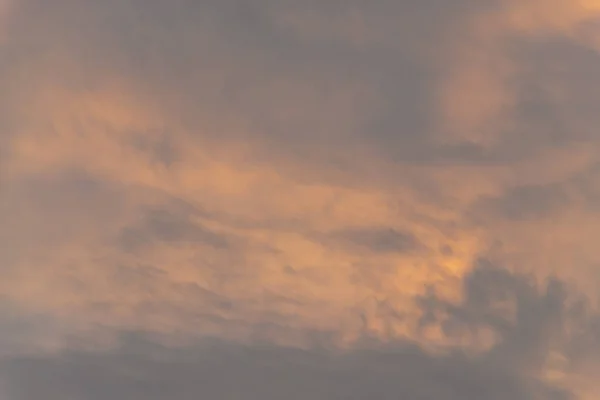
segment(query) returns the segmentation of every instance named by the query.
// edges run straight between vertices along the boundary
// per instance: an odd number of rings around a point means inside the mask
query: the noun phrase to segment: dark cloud
[[[520,186],[509,189],[504,193],[497,197],[481,198],[474,206],[475,213],[479,213],[480,216],[504,219],[515,221],[522,221],[550,217],[568,208],[572,202],[569,194],[567,185],[555,184],[553,185],[536,185]]]
[[[181,161],[181,155],[175,140],[166,133],[163,132],[153,137],[149,135],[140,134],[132,139],[132,147],[136,148],[143,153],[148,154],[152,164],[156,164],[167,168],[172,167],[176,164]]]
[[[549,350],[551,339],[562,336],[565,319],[572,310],[567,306],[567,290],[562,282],[552,279],[542,286],[536,284],[533,278],[525,275],[511,275],[482,261],[482,265],[464,280],[464,301],[458,308],[454,305],[442,302],[438,299],[425,297],[421,301],[426,310],[424,323],[430,323],[433,315],[441,316],[442,320],[435,321],[441,322],[448,334],[461,334],[482,327],[489,328],[501,336],[503,340],[491,351],[498,359],[507,364],[540,368],[543,363],[543,358]]]
[[[67,353],[55,358],[30,358],[14,359],[4,363],[1,369],[8,379],[7,392],[11,399],[22,400],[39,398],[58,399],[71,396],[82,399],[128,398],[133,399],[191,399],[201,397],[216,399],[236,398],[255,399],[303,399],[308,397],[316,399],[390,399],[403,398],[442,399],[533,399],[524,384],[506,371],[484,368],[468,361],[464,356],[456,355],[436,359],[411,346],[360,352],[339,356],[274,348],[255,348],[220,344],[214,347],[185,349],[186,355],[173,351],[159,358],[125,348],[111,354]],[[567,397],[543,388],[535,393],[549,399],[562,399]]]
[[[18,181],[6,180],[1,183],[0,213],[3,217],[0,227],[0,263],[3,268],[9,268],[18,260],[38,257],[46,251],[64,244],[64,238],[89,234],[92,228],[114,224],[123,214],[126,208],[127,198],[120,184],[100,179],[81,170],[66,168],[60,176],[49,173],[31,176]]]
[[[296,161],[342,162],[345,167],[356,169],[355,160],[337,150],[339,145],[353,143],[374,148],[393,160],[417,163],[458,162],[488,157],[480,149],[434,144],[431,137],[438,67],[432,63],[431,53],[442,51],[448,32],[457,29],[460,20],[495,3],[464,0],[449,7],[442,1],[408,2],[383,1],[367,6],[359,2],[304,3],[263,1],[249,3],[238,1],[161,2],[113,1],[98,3],[61,0],[51,6],[39,0],[20,1],[12,17],[9,59],[5,75],[6,83],[17,87],[22,100],[27,101],[26,91],[45,84],[63,85],[78,93],[97,90],[113,80],[126,81],[142,96],[154,102],[191,131],[224,139],[238,139],[242,132],[229,124],[236,120],[245,127],[243,135],[252,134],[250,139],[267,147],[265,157],[274,146]],[[147,150],[163,162],[170,163],[177,156],[166,142]],[[326,40],[335,29],[365,37],[366,46],[357,45],[351,40]],[[284,25],[286,15],[299,18],[296,29]],[[352,15],[358,15],[365,28],[352,25]],[[316,40],[305,41],[301,35],[316,32]],[[272,112],[274,106],[288,111]]]
[[[392,228],[375,227],[373,228],[351,228],[337,232],[332,235],[334,239],[345,245],[349,245],[355,248],[363,248],[376,253],[403,253],[410,252],[421,249],[423,245],[419,241],[415,236],[408,232],[399,231]]]
[[[32,313],[28,310],[22,308],[19,304],[4,296],[0,298],[0,357],[17,354],[36,354],[40,351],[43,351],[48,345],[53,346],[57,338],[61,333],[60,328],[52,318],[42,313]]]
[[[598,139],[598,135],[594,127],[598,121],[598,115],[593,105],[600,101],[600,86],[594,77],[600,65],[600,54],[592,48],[563,36],[556,35],[535,40],[521,38],[513,42],[515,59],[520,61],[521,69],[515,81],[519,90],[519,101],[516,107],[516,120],[520,123],[513,137],[507,134],[506,139],[520,139],[521,145],[531,149],[539,148],[541,143],[547,146],[559,146],[574,142]]]
[[[560,400],[572,398],[568,391],[544,382],[540,377],[545,355],[552,350],[553,339],[561,336],[568,318],[574,315],[576,307],[567,306],[565,285],[555,279],[539,287],[529,277],[511,274],[504,270],[482,264],[464,281],[465,301],[459,305],[452,305],[432,295],[420,303],[431,311],[443,312],[446,327],[451,324],[467,329],[488,325],[498,334],[499,341],[489,349],[475,355],[457,349],[439,353],[427,352],[411,341],[397,341],[386,344],[366,340],[356,349],[342,352],[333,350],[327,341],[316,342],[312,351],[279,347],[263,343],[240,345],[217,340],[204,340],[197,344],[177,347],[161,344],[143,334],[126,334],[114,350],[103,353],[73,349],[53,355],[4,357],[0,365],[6,394],[13,400],[78,398],[84,400],[112,398],[147,399],[189,399],[203,397],[214,399],[236,398],[257,399],[302,398],[327,399],[384,399],[413,398],[437,400],[468,399],[545,399]],[[497,306],[507,301],[514,302],[515,319],[502,316]],[[597,336],[591,343],[588,329],[588,345],[597,346]],[[589,319],[579,319],[591,327]]]
[[[173,245],[194,243],[207,245],[219,249],[226,249],[233,243],[234,239],[223,233],[216,232],[204,226],[201,221],[194,221],[201,213],[191,207],[171,207],[167,204],[164,208],[153,208],[144,212],[139,223],[134,226],[125,228],[118,239],[121,246],[128,251],[135,251],[142,250],[146,247],[158,244],[164,244]]]
[[[46,83],[61,84],[78,92],[94,91],[114,79],[128,82],[139,95],[153,102],[196,136],[253,140],[262,156],[326,163],[354,172],[366,169],[364,163],[339,149],[352,143],[371,148],[392,161],[422,165],[461,164],[505,164],[533,156],[542,149],[579,137],[588,137],[597,120],[593,105],[597,103],[593,75],[599,60],[595,51],[560,36],[540,42],[513,37],[507,57],[518,63],[519,74],[506,84],[516,88],[516,105],[505,116],[518,124],[503,133],[493,148],[473,143],[442,144],[434,140],[436,88],[445,69],[433,55],[452,47],[447,39],[461,33],[461,22],[478,12],[494,10],[501,2],[463,0],[449,7],[443,1],[381,1],[367,6],[359,2],[294,2],[265,0],[251,3],[236,1],[163,2],[111,1],[98,3],[61,0],[50,6],[39,0],[20,1],[13,14],[10,41],[3,67],[7,97],[12,99],[4,110],[15,109],[15,103],[28,103],[27,92]],[[159,162],[171,166],[178,156],[174,145],[167,140],[140,146]],[[361,46],[350,40],[328,40],[328,32],[337,30],[354,32],[368,42]],[[285,25],[283,15],[298,17],[296,29]],[[556,86],[565,90],[563,98],[548,91]],[[315,34],[314,40],[302,39],[302,31]],[[353,25],[351,15],[359,15],[362,25]],[[287,112],[271,112],[276,105]]]

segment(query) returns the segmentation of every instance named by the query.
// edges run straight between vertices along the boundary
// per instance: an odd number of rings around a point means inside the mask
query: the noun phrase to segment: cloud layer
[[[226,343],[216,340],[203,340],[192,345],[162,345],[140,333],[124,333],[116,346],[103,352],[74,348],[52,355],[6,356],[0,366],[5,381],[3,387],[5,395],[15,400],[40,398],[59,399],[65,396],[88,399],[120,398],[141,399],[235,398],[258,399],[270,398],[361,399],[367,398],[388,399],[401,397],[431,399],[567,399],[595,392],[599,387],[582,386],[581,379],[572,390],[573,377],[586,377],[589,384],[598,370],[589,368],[589,361],[598,359],[599,318],[580,302],[567,304],[564,284],[552,280],[542,286],[535,285],[524,276],[510,274],[504,270],[482,263],[467,277],[463,288],[465,301],[457,305],[448,304],[432,293],[421,299],[421,307],[428,313],[438,313],[449,336],[464,331],[486,330],[497,336],[497,342],[485,350],[472,354],[457,349],[439,353],[428,352],[412,341],[398,340],[386,344],[364,337],[359,349],[339,353],[327,338],[315,336],[312,349],[306,350],[274,346],[262,341],[245,345]],[[507,299],[513,303],[515,316],[509,316],[500,308]],[[423,328],[435,320],[422,321]]]
[[[0,364],[8,399],[60,397],[98,398],[94,386],[106,387],[101,397],[142,397],[152,380],[165,383],[152,395],[175,398],[213,393],[214,399],[237,395],[225,391],[242,389],[250,398],[402,396],[428,398],[585,399],[597,392],[590,378],[599,366],[578,354],[598,352],[597,322],[593,319],[600,286],[600,3],[591,1],[0,0]],[[232,370],[232,378],[256,387],[265,374],[281,374],[281,382],[254,389],[221,385],[215,378],[201,384],[190,376]],[[122,332],[152,337],[150,352],[164,351],[165,362],[128,348],[136,343],[118,340]],[[264,371],[234,365],[274,360]],[[25,376],[30,373],[39,381],[27,388]],[[208,338],[219,338],[216,349],[206,345]],[[329,357],[326,371],[318,357]]]

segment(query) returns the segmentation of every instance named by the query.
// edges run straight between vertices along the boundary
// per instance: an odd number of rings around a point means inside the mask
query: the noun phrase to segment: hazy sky
[[[600,4],[593,0],[0,0],[0,400],[208,399],[273,400],[285,399],[560,400],[598,400],[600,391]]]

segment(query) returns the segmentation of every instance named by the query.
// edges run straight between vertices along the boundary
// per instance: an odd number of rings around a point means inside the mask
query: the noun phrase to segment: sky
[[[272,400],[282,399],[595,400],[600,396],[600,139],[600,0],[0,0],[0,400],[209,399]]]

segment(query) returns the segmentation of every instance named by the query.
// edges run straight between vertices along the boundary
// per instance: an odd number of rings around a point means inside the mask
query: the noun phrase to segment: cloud
[[[423,351],[454,346],[455,352],[477,350],[479,366],[499,368],[516,398],[547,398],[546,387],[515,364],[541,363],[507,337],[533,338],[555,330],[563,314],[576,313],[556,306],[554,286],[534,288],[521,274],[541,281],[553,275],[569,289],[578,288],[592,304],[599,295],[598,143],[598,5],[592,1],[433,0],[419,1],[241,1],[165,1],[16,0],[0,20],[0,242],[0,295],[15,311],[6,324],[17,346],[35,348],[40,335],[15,337],[20,328],[48,324],[53,345],[78,335],[94,343],[123,330],[194,342],[213,336],[234,347],[260,339],[277,355],[289,346],[310,349],[316,336],[355,355],[366,337],[416,355],[425,373],[439,374],[435,362],[455,362],[469,371],[477,371],[467,356],[430,354]],[[592,323],[581,321],[586,350],[593,353]],[[475,267],[482,256],[507,269],[496,272]],[[99,358],[74,351],[36,362],[62,363],[60,357]],[[583,362],[568,376],[585,375],[594,368]],[[420,395],[424,389],[402,379],[408,394]],[[573,348],[560,348],[560,357],[572,358]],[[520,319],[517,309],[540,318]],[[489,301],[504,311],[491,312]]]
[[[165,243],[184,243],[188,242],[197,243],[205,243],[210,246],[217,247],[228,247],[229,243],[229,239],[200,225],[193,222],[193,214],[186,213],[185,210],[177,215],[166,210],[156,209],[147,211],[142,220],[139,227],[125,228],[122,234],[121,239],[122,244],[126,250],[131,251],[141,247],[151,246],[154,242]]]
[[[568,207],[570,203],[568,195],[561,186],[537,186],[531,185],[516,187],[505,193],[499,198],[482,199],[480,207],[483,208],[482,213],[488,216],[520,221],[526,220],[532,218],[543,218],[547,216],[563,210]]]
[[[552,350],[557,344],[578,345],[579,336],[564,337],[565,329],[576,320],[585,333],[591,333],[595,315],[581,316],[567,301],[564,283],[554,280],[540,287],[523,276],[510,274],[505,270],[482,264],[464,282],[465,300],[461,304],[450,305],[432,295],[425,304],[436,304],[445,308],[446,324],[469,329],[488,327],[500,338],[490,348],[470,355],[459,348],[439,353],[428,352],[411,341],[396,341],[392,343],[364,342],[361,348],[343,352],[336,351],[326,342],[316,342],[313,349],[302,350],[257,343],[244,345],[212,340],[177,346],[163,344],[141,333],[122,334],[115,348],[101,352],[72,347],[56,354],[5,357],[0,364],[5,383],[3,389],[8,397],[16,400],[37,398],[43,394],[50,399],[74,396],[85,400],[108,397],[149,398],[193,398],[206,395],[211,398],[244,397],[249,399],[302,398],[309,396],[316,399],[387,398],[461,399],[466,398],[493,399],[567,399],[576,394],[562,382],[549,379],[542,374]],[[502,315],[501,305],[508,301],[514,301],[515,318]],[[566,350],[569,364],[562,365],[565,373],[581,361]],[[596,347],[600,338],[596,335],[593,339]]]
[[[351,246],[361,247],[365,247],[375,252],[380,252],[384,253],[389,252],[409,252],[418,248],[420,243],[409,233],[403,232],[399,232],[394,229],[387,229],[381,228],[367,229],[349,229],[333,234],[342,242],[346,242]]]
[[[340,315],[370,296],[411,297],[432,281],[449,288],[493,242],[502,241],[506,249],[518,248],[519,258],[507,263],[543,267],[545,260],[537,259],[545,235],[532,235],[524,247],[514,230],[543,231],[535,221],[520,217],[535,209],[540,201],[517,188],[554,187],[588,170],[595,161],[594,115],[581,106],[595,104],[594,91],[587,91],[597,61],[592,43],[576,29],[594,16],[593,8],[557,2],[564,11],[536,16],[539,3],[487,2],[448,8],[443,2],[429,1],[418,4],[381,2],[369,7],[356,3],[306,4],[267,1],[243,6],[236,1],[187,3],[85,2],[60,1],[51,7],[42,1],[20,1],[12,10],[1,78],[7,89],[2,110],[6,142],[3,159],[4,213],[11,224],[2,235],[10,246],[6,269],[16,276],[10,288],[26,283],[43,256],[47,260],[41,274],[65,290],[64,272],[74,280],[110,281],[114,265],[151,265],[171,277],[207,288],[216,285],[214,276],[232,276],[227,296],[265,286],[282,295],[298,285],[299,276],[306,278],[306,297],[316,298],[309,284],[324,283],[319,301],[338,304],[330,313]],[[450,139],[448,114],[468,137],[481,124],[494,129],[492,142]],[[378,236],[384,231],[400,232],[422,248],[416,252],[381,252],[381,243],[402,247],[401,240]],[[40,302],[54,290],[37,285],[18,295],[24,301]],[[473,114],[473,118],[437,109],[438,100],[447,94],[451,103]],[[365,252],[341,249],[324,242],[341,231],[348,248],[371,248]],[[73,170],[102,189],[65,184]],[[566,256],[578,245],[565,227],[565,240],[554,247]],[[205,214],[190,215],[169,210],[173,198]],[[500,118],[511,125],[496,124],[494,101],[506,97],[509,105]],[[488,218],[502,213],[514,214],[512,225]],[[36,193],[59,193],[64,198],[53,204]],[[564,214],[566,226],[589,215]],[[26,221],[24,209],[37,208],[38,218]],[[24,261],[24,245],[37,257],[36,261]],[[493,88],[518,87],[496,98]],[[482,209],[484,215],[473,222],[470,209]],[[59,214],[62,222],[34,225]],[[598,260],[590,246],[586,266]],[[423,33],[417,41],[405,35],[406,31]],[[37,205],[22,202],[27,196],[37,196]],[[502,199],[481,208],[486,199]],[[57,228],[43,238],[48,225]],[[236,240],[235,251],[224,245]],[[123,250],[138,246],[137,254]],[[486,30],[481,21],[494,22]],[[286,274],[287,267],[302,274]],[[553,38],[540,40],[549,31]],[[97,190],[112,192],[87,195]]]
[[[529,399],[531,395],[555,399],[567,399],[561,391],[540,387],[530,394],[526,386],[507,371],[496,371],[492,368],[480,369],[459,355],[434,360],[417,349],[409,347],[357,353],[338,358],[316,353],[274,348],[259,349],[221,346],[226,348],[186,349],[189,355],[182,357],[178,351],[158,361],[139,353],[132,353],[126,348],[112,354],[100,355],[73,353],[47,359],[26,359],[12,360],[2,368],[11,381],[7,388],[8,395],[15,399],[32,399],[42,395],[50,399],[61,398],[66,395],[87,399],[121,396],[131,398],[161,399],[165,397],[181,399],[203,396],[214,398],[243,397],[248,399],[303,398],[310,396],[315,399],[394,398],[401,396],[435,399],[455,399],[475,397],[483,399],[499,399],[509,396],[516,399]],[[27,374],[29,385],[19,380]]]

